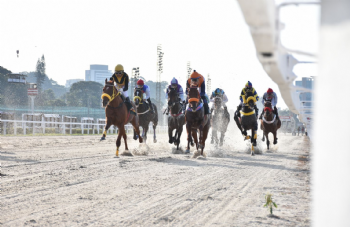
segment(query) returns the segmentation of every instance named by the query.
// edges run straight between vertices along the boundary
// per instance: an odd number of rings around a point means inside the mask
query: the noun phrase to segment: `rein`
[[[107,86],[112,86],[113,88],[113,92],[112,97],[108,94],[107,93],[103,93],[101,96],[101,100],[102,99],[105,97],[109,99],[109,101],[107,105],[107,107],[114,108],[114,109],[116,108],[120,108],[122,106],[123,102],[121,102],[121,104],[117,107],[113,107],[108,105],[119,95],[120,95],[120,92],[116,93],[115,90],[116,92],[116,87],[115,89],[114,85],[104,85]]]

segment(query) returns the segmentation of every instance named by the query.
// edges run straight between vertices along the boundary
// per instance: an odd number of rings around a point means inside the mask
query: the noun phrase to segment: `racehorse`
[[[265,137],[266,137],[267,149],[269,149],[270,142],[268,136],[268,134],[271,132],[273,134],[274,138],[273,144],[277,144],[277,131],[281,126],[281,122],[278,118],[278,120],[276,120],[276,116],[273,112],[271,102],[267,100],[265,100],[264,107],[264,114],[261,121],[261,130],[263,130],[263,136],[262,141],[265,141]]]
[[[147,141],[147,134],[149,127],[150,122],[152,121],[153,125],[153,135],[154,133],[153,142],[155,143],[157,142],[156,137],[156,129],[158,122],[158,115],[156,106],[153,104],[154,113],[150,112],[150,109],[149,104],[145,103],[143,97],[143,93],[141,89],[136,88],[134,92],[134,102],[137,108],[137,113],[139,117],[139,125],[143,128],[142,137],[143,137],[145,142]],[[135,130],[134,133],[134,139],[138,138],[137,137]]]
[[[239,118],[236,113],[234,119],[237,125],[244,137],[244,140],[251,139],[251,155],[254,155],[254,147],[256,146],[257,130],[257,119],[256,114],[254,109],[254,105],[256,101],[254,97],[248,97],[247,102],[247,104],[242,104],[241,118]],[[251,130],[251,136],[247,135],[247,130]]]
[[[222,106],[222,97],[215,97],[214,102],[214,114],[212,117],[212,123],[211,121],[212,127],[212,135],[211,142],[213,145],[214,141],[217,145],[219,142],[219,146],[222,146],[227,128],[230,121],[230,116],[228,112],[221,108]],[[220,140],[220,144],[217,136],[217,132],[219,131],[221,135]]]
[[[168,106],[170,110],[170,115],[168,118],[168,125],[169,143],[172,144],[173,142],[176,147],[177,145],[177,151],[179,148],[180,140],[183,129],[183,125],[186,123],[185,116],[182,112],[182,105],[180,102],[179,95],[175,88],[170,88],[170,90],[168,94]],[[173,132],[174,128],[176,131],[175,130],[175,135],[173,138]]]
[[[137,115],[130,114],[127,110],[127,108],[123,101],[121,97],[121,93],[117,91],[114,85],[113,81],[109,81],[105,80],[105,85],[103,89],[103,93],[101,97],[102,101],[103,107],[105,107],[106,123],[105,130],[100,140],[105,140],[107,130],[108,130],[111,125],[114,125],[118,127],[118,136],[116,142],[117,149],[116,150],[116,157],[120,156],[119,155],[119,148],[121,144],[121,137],[123,136],[124,141],[125,145],[125,150],[128,150],[127,142],[127,138],[124,126],[129,122],[133,125],[134,129],[139,136],[139,143],[142,143],[143,141],[142,137],[140,137],[139,124],[139,119]],[[135,109],[135,106],[132,102],[132,104]]]
[[[192,139],[192,136],[196,145],[196,149],[201,149],[201,156],[203,156],[203,151],[205,147],[205,143],[209,130],[211,126],[210,117],[204,114],[204,110],[203,103],[200,102],[200,96],[196,86],[189,88],[188,96],[189,100],[188,99],[189,106],[187,110],[185,115],[186,119],[186,128],[188,137],[187,139],[188,141],[186,153],[190,153],[190,149],[189,145],[194,146]],[[199,144],[197,137],[197,132],[199,132]]]

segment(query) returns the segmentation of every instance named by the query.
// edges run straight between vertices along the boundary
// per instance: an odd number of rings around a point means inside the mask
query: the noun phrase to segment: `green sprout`
[[[267,193],[265,197],[266,201],[266,204],[263,206],[268,208],[270,209],[270,213],[272,216],[273,212],[273,205],[276,209],[277,207],[276,203],[272,201],[272,194],[268,193],[268,195]]]

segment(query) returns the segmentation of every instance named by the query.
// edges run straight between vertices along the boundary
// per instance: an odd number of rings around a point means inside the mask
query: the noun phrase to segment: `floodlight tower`
[[[130,82],[130,86],[134,86],[134,89],[137,85],[137,81],[139,78],[140,73],[139,72],[139,67],[135,67],[137,68],[133,68],[132,71],[132,77]],[[131,94],[129,95],[132,101],[133,98],[133,94],[134,96],[133,91],[134,91],[133,88],[129,88]]]
[[[190,77],[192,69],[190,66],[190,61],[188,61],[187,64],[187,74],[188,72],[186,81],[187,83],[187,81]]]
[[[163,54],[161,44],[158,44],[157,49],[157,75],[156,92],[156,98],[158,111],[158,115],[161,111],[161,75],[163,72],[163,58],[164,52]]]
[[[211,92],[211,79],[209,74],[208,73],[207,87],[207,94],[210,94]]]

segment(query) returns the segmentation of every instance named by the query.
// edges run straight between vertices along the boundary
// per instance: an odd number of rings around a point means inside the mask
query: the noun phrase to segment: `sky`
[[[212,81],[212,90],[218,87],[223,88],[229,99],[228,107],[233,108],[238,105],[240,91],[249,79],[261,97],[268,88],[272,88],[281,97],[277,86],[266,74],[257,58],[253,41],[236,0],[207,1],[203,0],[157,0],[83,1],[69,0],[51,1],[0,0],[0,26],[1,30],[0,43],[0,65],[14,72],[35,71],[36,61],[44,54],[46,61],[46,74],[63,86],[67,79],[83,79],[90,64],[107,64],[112,71],[117,64],[121,64],[130,76],[132,67],[139,67],[141,76],[156,82],[157,68],[157,45],[161,43],[164,54],[162,80],[170,81],[175,76],[184,87],[187,74],[187,62],[189,61],[192,68],[206,77],[210,74]],[[283,43],[287,46],[315,52],[319,49],[317,39],[319,10],[293,6],[281,11],[281,19],[288,25],[282,34]],[[300,77],[318,74],[315,66],[299,66],[294,69]],[[280,97],[278,107],[287,108]],[[18,59],[15,51],[20,50]]]

